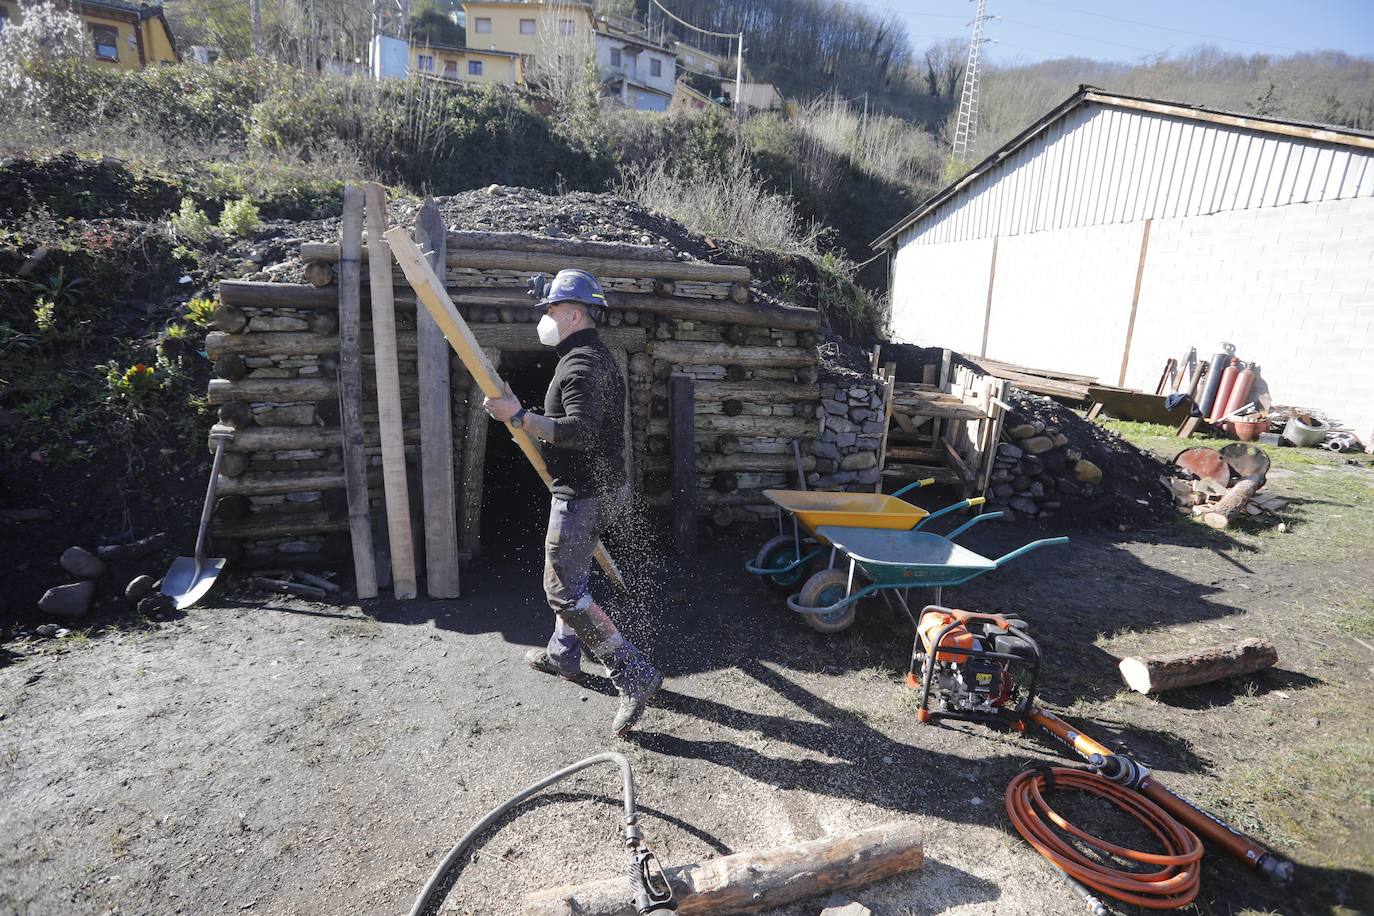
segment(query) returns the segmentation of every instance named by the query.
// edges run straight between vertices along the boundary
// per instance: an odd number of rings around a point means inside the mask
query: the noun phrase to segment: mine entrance
[[[545,486],[513,439],[500,423],[490,421],[485,450],[480,546],[483,552],[498,557],[517,555],[540,556],[547,522],[549,496]],[[552,349],[529,352],[503,351],[499,371],[525,407],[542,410],[545,395],[557,363],[557,355]]]

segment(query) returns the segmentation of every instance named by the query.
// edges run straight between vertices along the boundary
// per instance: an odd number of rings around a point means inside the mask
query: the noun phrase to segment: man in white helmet
[[[526,430],[541,442],[541,451],[552,479],[550,516],[545,546],[544,591],[558,619],[546,649],[530,649],[525,658],[533,669],[574,681],[579,675],[583,646],[606,666],[621,698],[613,726],[614,734],[622,737],[636,722],[661,685],[663,676],[626,640],[589,592],[589,576],[594,550],[606,528],[626,504],[628,489],[625,475],[623,421],[626,392],[617,365],[596,332],[594,315],[606,307],[604,290],[592,275],[582,270],[562,270],[543,292],[539,304],[545,311],[538,325],[539,340],[557,351],[559,360],[546,395],[543,416],[525,410],[508,385],[502,397],[483,401],[490,416]]]

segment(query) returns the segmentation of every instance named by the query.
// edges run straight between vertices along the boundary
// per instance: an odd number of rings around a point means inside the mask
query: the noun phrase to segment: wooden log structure
[[[1144,694],[1154,694],[1203,684],[1227,678],[1253,673],[1278,664],[1277,649],[1267,640],[1251,638],[1237,642],[1178,653],[1125,657],[1119,663],[1119,670],[1126,685],[1135,691]]]
[[[1202,519],[1209,527],[1220,530],[1227,528],[1237,515],[1243,514],[1247,503],[1259,487],[1259,482],[1252,478],[1242,478],[1229,488],[1224,496],[1203,514]]]
[[[738,346],[720,343],[671,341],[657,341],[652,350],[654,357],[676,365],[732,365],[764,367],[798,367],[815,365],[817,354],[812,350],[798,348]]]
[[[868,884],[920,869],[924,861],[921,828],[909,822],[893,822],[855,832],[757,852],[735,854],[692,865],[666,869],[676,897],[679,914],[735,914],[777,909],[802,900]],[[527,895],[522,904],[522,916],[633,916],[635,911],[627,896],[624,876],[571,887],[554,888]]]

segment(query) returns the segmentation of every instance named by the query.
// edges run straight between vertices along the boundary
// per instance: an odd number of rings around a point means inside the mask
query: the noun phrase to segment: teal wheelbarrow
[[[1067,536],[1034,540],[996,559],[989,559],[955,543],[954,539],[978,523],[1002,516],[995,512],[977,516],[944,536],[916,528],[907,531],[822,525],[815,533],[833,546],[831,566],[809,577],[799,593],[786,599],[788,608],[804,617],[809,626],[822,632],[838,632],[853,624],[860,600],[878,592],[887,601],[894,599],[915,627],[918,621],[906,601],[911,588],[934,588],[934,604],[940,604],[943,587],[961,585],[1042,547],[1068,543]],[[844,555],[849,561],[847,570],[835,564],[835,553]],[[861,574],[868,582],[856,588],[856,574]]]

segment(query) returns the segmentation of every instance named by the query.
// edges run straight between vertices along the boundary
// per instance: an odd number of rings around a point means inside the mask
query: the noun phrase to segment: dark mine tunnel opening
[[[490,419],[485,452],[480,542],[482,552],[494,558],[541,555],[548,516],[549,495],[547,488],[503,424]],[[499,372],[527,409],[542,412],[545,395],[557,363],[557,353],[550,349],[534,352],[502,352]]]

